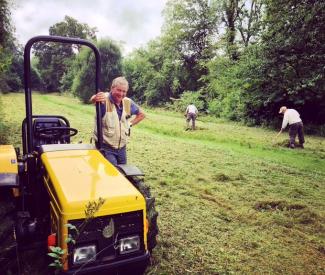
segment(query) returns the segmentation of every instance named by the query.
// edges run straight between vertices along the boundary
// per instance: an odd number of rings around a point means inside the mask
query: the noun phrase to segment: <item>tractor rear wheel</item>
[[[16,242],[14,236],[14,227],[15,207],[14,198],[12,194],[12,190],[1,190],[0,195],[0,256],[0,274],[11,274],[12,271],[14,275],[17,270],[17,257],[16,253],[17,251]]]

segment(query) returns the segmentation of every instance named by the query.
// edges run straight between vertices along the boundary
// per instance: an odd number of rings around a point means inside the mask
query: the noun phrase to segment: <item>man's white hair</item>
[[[129,85],[129,84],[125,77],[121,77],[123,76],[115,78],[112,82],[111,88],[113,88],[117,86],[126,86],[128,91]]]

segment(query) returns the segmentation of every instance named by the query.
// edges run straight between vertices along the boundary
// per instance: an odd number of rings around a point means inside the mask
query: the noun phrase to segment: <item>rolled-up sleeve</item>
[[[131,108],[130,112],[131,110],[131,115],[137,115],[140,111],[140,109],[138,105],[133,102],[135,101],[131,101],[131,107],[129,108]]]

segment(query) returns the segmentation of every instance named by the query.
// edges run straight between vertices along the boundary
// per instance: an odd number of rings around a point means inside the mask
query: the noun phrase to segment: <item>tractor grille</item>
[[[69,234],[71,234],[76,241],[76,245],[68,244],[69,256],[69,266],[72,266],[73,249],[80,246],[84,246],[92,244],[95,244],[97,248],[97,253],[96,260],[86,266],[97,265],[101,263],[106,263],[117,259],[121,259],[131,256],[129,255],[119,255],[119,251],[116,249],[119,239],[127,237],[137,235],[140,237],[141,247],[140,251],[144,252],[143,227],[143,211],[135,211],[126,213],[99,217],[94,218],[87,223],[85,227],[82,225],[84,221],[83,219],[77,220],[70,220],[69,223],[77,227],[81,231],[78,237],[75,236],[74,230],[69,229]]]

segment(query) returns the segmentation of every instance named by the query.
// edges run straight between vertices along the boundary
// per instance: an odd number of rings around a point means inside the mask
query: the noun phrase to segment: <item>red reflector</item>
[[[47,242],[48,246],[48,248],[51,246],[56,246],[56,234],[54,233],[50,235],[49,234]]]

